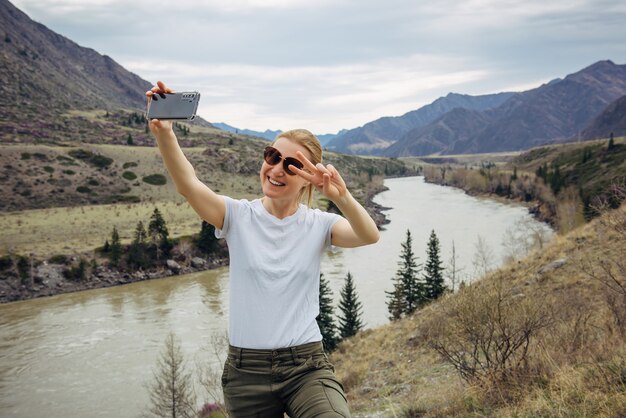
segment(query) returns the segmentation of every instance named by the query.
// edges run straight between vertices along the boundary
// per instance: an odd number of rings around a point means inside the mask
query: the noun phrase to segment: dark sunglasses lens
[[[289,169],[289,165],[291,165],[301,170],[303,168],[303,164],[298,160],[294,158],[288,157],[284,159],[284,168],[286,173],[290,175],[294,175],[296,174]]]
[[[280,152],[276,149],[272,147],[266,147],[264,153],[264,159],[267,164],[272,165],[276,165],[281,160],[281,156]]]

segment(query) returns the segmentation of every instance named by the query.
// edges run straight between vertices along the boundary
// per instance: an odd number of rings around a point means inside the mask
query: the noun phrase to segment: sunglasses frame
[[[293,176],[297,175],[287,167],[291,165],[301,170],[304,168],[304,164],[296,158],[290,157],[283,157],[279,150],[271,146],[267,146],[264,151],[264,160],[268,165],[273,166],[278,165],[282,159],[283,163],[283,168],[285,172],[289,175]]]

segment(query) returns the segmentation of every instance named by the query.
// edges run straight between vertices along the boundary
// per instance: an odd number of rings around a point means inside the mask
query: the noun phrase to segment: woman
[[[321,165],[322,149],[316,137],[306,130],[295,130],[280,134],[271,146],[266,148],[260,175],[263,197],[251,201],[234,199],[217,194],[199,180],[177,142],[171,122],[152,120],[149,127],[156,138],[161,155],[178,192],[183,195],[202,219],[215,226],[216,236],[227,239],[230,256],[229,352],[222,377],[224,396],[227,409],[233,417],[282,417],[285,411],[291,417],[350,416],[345,394],[323,349],[321,333],[315,319],[319,312],[319,278],[321,257],[327,246],[354,247],[375,243],[379,238],[378,228],[363,207],[352,197],[338,171],[331,165]],[[313,186],[335,204],[345,217],[311,209],[299,202],[306,194],[310,206]],[[160,81],[146,94],[149,101],[153,94],[173,92]]]

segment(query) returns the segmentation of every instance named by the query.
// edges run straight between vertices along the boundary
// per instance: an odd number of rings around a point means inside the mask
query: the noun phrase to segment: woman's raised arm
[[[170,176],[174,182],[177,192],[186,198],[189,203],[202,219],[220,229],[224,226],[225,206],[224,198],[216,193],[198,179],[193,167],[184,154],[173,131],[171,122],[154,119],[149,122],[149,127],[156,139],[160,153]],[[153,94],[174,92],[159,80],[156,86],[146,93],[149,102]]]

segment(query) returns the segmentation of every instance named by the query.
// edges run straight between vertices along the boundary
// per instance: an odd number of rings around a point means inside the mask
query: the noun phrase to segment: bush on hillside
[[[485,387],[495,385],[508,384],[522,376],[534,373],[536,365],[531,362],[530,349],[540,330],[552,323],[553,315],[540,298],[524,294],[510,285],[505,276],[500,276],[489,282],[467,286],[445,302],[438,316],[432,321],[428,323],[423,331],[428,336],[430,346],[457,370],[462,378],[469,383]]]
[[[155,174],[147,176],[146,176],[141,179],[146,183],[153,185],[165,185],[167,181],[165,176],[161,174]]]

